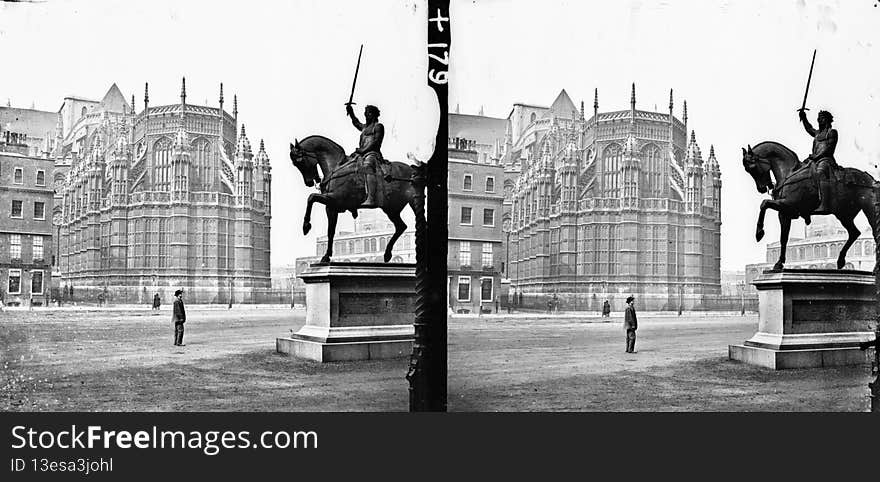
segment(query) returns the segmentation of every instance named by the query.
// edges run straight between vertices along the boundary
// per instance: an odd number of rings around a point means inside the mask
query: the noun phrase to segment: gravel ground
[[[214,307],[188,307],[184,347],[173,347],[173,327],[168,306],[158,313],[145,308],[72,309],[6,310],[0,314],[0,410],[9,411],[404,411],[408,409],[407,359],[320,364],[275,353],[275,338],[299,329],[304,323],[304,309],[235,306],[231,311]]]
[[[640,314],[635,354],[625,354],[624,332],[620,315],[607,322],[593,315],[569,315],[557,318],[529,314],[474,317],[450,317],[449,322],[448,385],[450,411],[867,411],[867,384],[870,380],[870,365],[851,367],[774,371],[727,360],[728,345],[741,343],[753,335],[757,327],[757,316],[690,314],[682,317]]]

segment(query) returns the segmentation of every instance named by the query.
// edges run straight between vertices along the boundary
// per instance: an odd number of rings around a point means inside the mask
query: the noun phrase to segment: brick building
[[[53,161],[49,158],[32,156],[33,146],[26,144],[24,134],[9,132],[0,141],[0,298],[8,305],[46,305],[51,299],[51,266],[54,256],[52,238],[53,233],[51,212],[54,194],[52,185]]]
[[[481,308],[486,312],[496,312],[500,307],[502,298],[501,275],[505,267],[505,254],[502,238],[503,187],[504,169],[495,155],[484,155],[475,139],[451,138],[448,145],[448,237],[447,282],[448,304],[453,311],[478,312]],[[458,132],[462,130],[453,126],[449,132]]]

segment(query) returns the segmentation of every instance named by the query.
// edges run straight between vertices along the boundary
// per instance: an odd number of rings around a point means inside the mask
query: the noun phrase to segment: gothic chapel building
[[[260,290],[270,288],[271,167],[262,140],[255,154],[242,125],[239,130],[237,97],[234,97],[232,114],[225,112],[222,83],[218,107],[187,104],[184,78],[179,103],[151,106],[147,87],[142,111],[135,112],[133,95],[129,104],[114,83],[101,102],[69,97],[60,111],[62,140],[57,164],[70,166],[66,174],[55,182],[61,198],[57,222],[59,226],[59,265],[62,286],[74,286],[79,296],[104,291],[116,302],[147,302],[156,292],[168,303],[175,289],[183,288],[189,302],[246,302],[254,300]]]
[[[636,109],[636,95],[633,83],[629,109],[600,113],[596,91],[592,115],[586,118],[582,101],[579,111],[563,89],[550,107],[515,104],[510,114],[502,150],[506,170],[517,173],[507,191],[510,199],[510,290],[513,303],[541,305],[555,293],[565,309],[598,310],[605,299],[610,300],[615,310],[622,309],[625,297],[635,294],[639,308],[648,310],[700,308],[720,294],[721,177],[713,146],[705,160],[692,130],[688,136],[686,101],[681,120],[673,116],[673,98],[670,90],[669,112],[654,112]]]

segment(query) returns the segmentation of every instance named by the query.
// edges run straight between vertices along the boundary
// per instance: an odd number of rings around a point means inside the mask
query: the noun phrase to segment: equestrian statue
[[[378,122],[380,111],[377,106],[367,105],[364,110],[365,122],[361,122],[354,113],[352,100],[360,62],[359,54],[351,95],[346,105],[346,113],[360,133],[359,147],[348,157],[339,144],[323,136],[313,135],[290,144],[290,158],[294,166],[301,172],[306,186],[311,187],[317,183],[321,192],[308,195],[302,233],[307,234],[311,228],[310,220],[312,207],[315,202],[325,205],[328,220],[327,249],[320,261],[324,264],[331,259],[338,214],[347,210],[356,218],[358,209],[378,208],[383,210],[395,227],[395,231],[385,247],[384,258],[385,263],[390,261],[394,244],[407,227],[400,215],[405,205],[410,205],[415,214],[420,212],[418,204],[424,204],[424,198],[418,196],[412,182],[414,175],[426,167],[411,157],[418,165],[411,166],[400,162],[389,162],[381,155],[381,148],[384,137],[384,126]]]
[[[743,166],[755,181],[758,192],[763,194],[770,191],[772,198],[762,201],[757,223],[756,238],[759,242],[764,236],[763,224],[766,210],[772,209],[778,212],[781,227],[780,238],[780,256],[772,269],[779,270],[784,266],[791,221],[801,216],[809,225],[813,215],[835,215],[849,235],[838,256],[836,268],[841,269],[846,265],[845,257],[848,250],[861,233],[854,224],[854,217],[864,211],[876,240],[878,227],[875,200],[875,181],[871,175],[861,170],[839,167],[834,157],[834,152],[838,142],[838,132],[832,128],[833,116],[829,111],[820,111],[817,116],[818,129],[814,128],[805,115],[806,93],[804,103],[798,111],[800,120],[807,133],[813,137],[812,153],[801,163],[798,156],[790,149],[777,142],[767,141],[743,149]]]

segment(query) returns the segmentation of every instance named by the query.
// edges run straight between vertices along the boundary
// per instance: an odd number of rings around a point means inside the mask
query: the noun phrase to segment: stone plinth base
[[[757,333],[743,344],[729,346],[729,359],[774,369],[811,368],[863,364],[866,360],[864,352],[859,349],[859,343],[874,340],[872,325],[876,311],[874,275],[870,272],[846,270],[792,270],[766,271],[753,281],[759,293],[759,324]]]
[[[359,342],[327,343],[290,338],[276,338],[276,352],[321,362],[346,361],[408,357],[412,351],[412,340],[396,341]]]
[[[306,324],[297,332],[289,337],[276,339],[276,352],[321,362],[378,359],[403,357],[411,354],[414,335],[413,321],[416,301],[415,264],[351,263],[315,263],[300,275],[306,285]]]
[[[796,368],[813,368],[863,364],[866,360],[864,351],[857,348],[838,348],[816,349],[786,350],[778,350],[742,345],[729,345],[729,359],[776,370]]]

